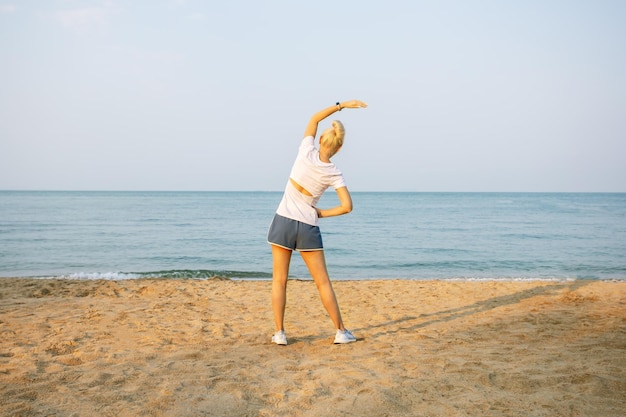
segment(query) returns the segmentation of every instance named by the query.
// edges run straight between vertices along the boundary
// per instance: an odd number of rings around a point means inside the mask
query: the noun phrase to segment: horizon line
[[[204,192],[209,193],[281,193],[285,190],[198,190],[189,189],[177,190],[137,189],[130,190],[116,189],[0,189],[0,192],[81,192],[94,193],[98,192],[121,193],[146,193],[150,192],[159,193],[200,193]],[[624,194],[626,191],[442,191],[410,190],[350,190],[351,193],[438,193],[442,194],[447,193],[451,194],[468,193],[466,194],[477,193],[486,194],[490,193],[523,194]]]

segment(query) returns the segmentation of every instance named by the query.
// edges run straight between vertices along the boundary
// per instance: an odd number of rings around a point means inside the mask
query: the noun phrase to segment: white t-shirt
[[[307,190],[312,196],[306,195],[297,190],[289,180],[276,214],[314,226],[318,225],[318,219],[315,207],[321,196],[327,188],[331,186],[335,189],[346,186],[343,175],[334,163],[325,163],[320,160],[318,149],[314,146],[314,136],[307,136],[302,141],[295,161],[290,174],[290,178]]]

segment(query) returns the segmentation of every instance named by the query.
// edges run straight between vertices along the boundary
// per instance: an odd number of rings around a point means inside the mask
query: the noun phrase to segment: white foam
[[[79,272],[61,276],[58,278],[81,280],[123,280],[136,279],[142,276],[138,274],[125,273],[117,272],[106,272],[102,273],[96,272],[89,273],[85,272]]]

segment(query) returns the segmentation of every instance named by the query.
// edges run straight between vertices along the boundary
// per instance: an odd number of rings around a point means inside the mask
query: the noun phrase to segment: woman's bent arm
[[[330,209],[323,209],[316,208],[317,213],[319,218],[330,217],[346,214],[351,212],[353,207],[351,196],[347,188],[348,187],[341,187],[336,189],[337,194],[339,199],[340,205]]]
[[[342,102],[337,105],[330,106],[314,114],[311,118],[305,130],[304,137],[311,136],[315,137],[317,132],[318,123],[326,118],[332,114],[344,108],[363,108],[367,107],[367,104],[359,100],[349,100],[351,101]]]

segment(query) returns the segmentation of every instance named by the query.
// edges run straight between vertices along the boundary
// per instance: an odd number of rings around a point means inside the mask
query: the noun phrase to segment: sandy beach
[[[289,346],[277,346],[269,343],[273,325],[270,303],[270,282],[258,281],[142,279],[125,281],[86,281],[19,279],[0,279],[0,416],[518,416],[623,416],[626,409],[626,282],[575,281],[571,282],[482,282],[374,280],[334,282],[345,322],[360,340],[349,345],[333,345],[334,329],[320,302],[312,281],[289,281],[286,326]]]

